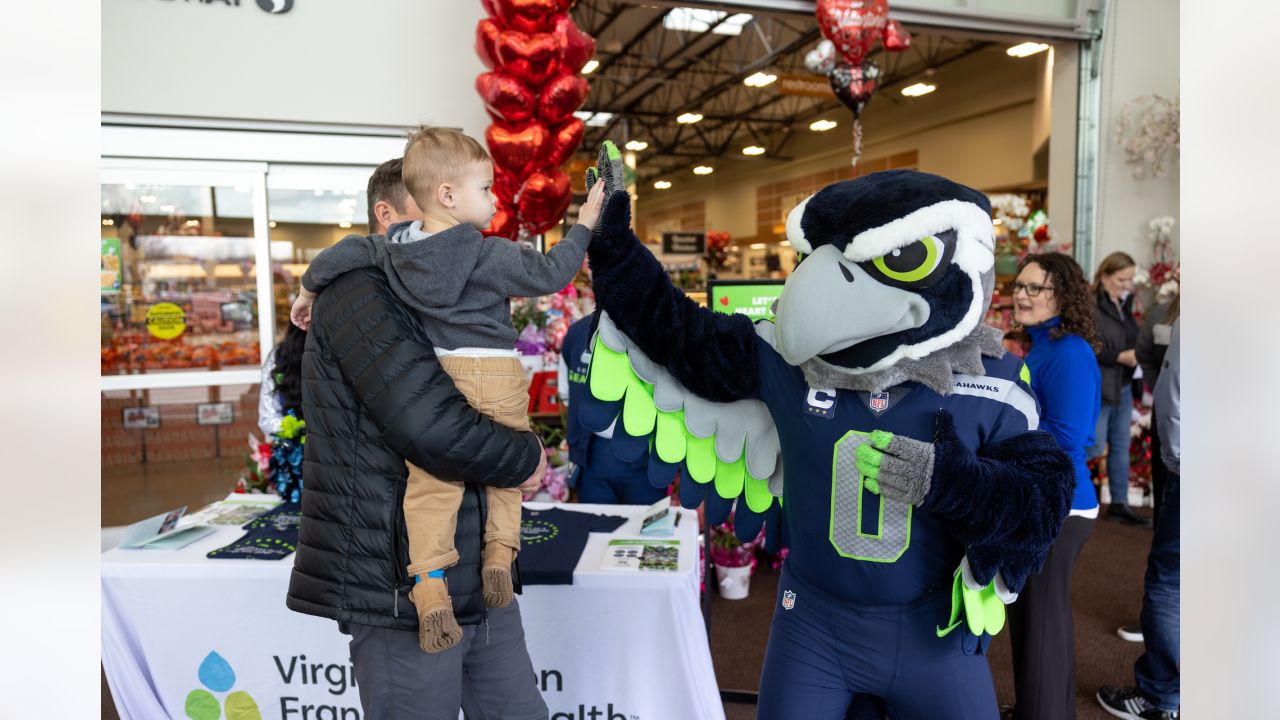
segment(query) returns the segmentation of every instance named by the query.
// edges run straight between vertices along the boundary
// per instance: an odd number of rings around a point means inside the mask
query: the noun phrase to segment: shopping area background
[[[104,57],[102,417],[103,431],[103,526],[123,525],[178,505],[201,506],[238,486],[264,487],[259,406],[263,363],[284,335],[289,307],[310,257],[349,232],[368,231],[366,182],[373,166],[400,153],[404,128],[428,119],[483,138],[492,123],[471,79],[487,71],[473,47],[483,8],[466,2],[431,9],[430,26],[453,29],[413,55],[425,97],[401,91],[396,73],[371,75],[360,64],[303,51],[313,34],[340,21],[353,34],[374,36],[393,23],[429,24],[421,4],[405,3],[370,15],[321,4],[270,15],[249,7],[213,14],[215,8],[136,5],[104,8],[104,36],[127,37],[161,15],[176,31]],[[857,174],[902,167],[941,174],[980,189],[992,198],[1003,273],[988,321],[1010,331],[1010,348],[1022,342],[1013,321],[1016,260],[1031,249],[1070,251],[1089,272],[1116,250],[1132,256],[1134,331],[1167,294],[1177,254],[1177,154],[1133,161],[1128,143],[1148,136],[1136,129],[1165,118],[1177,93],[1177,62],[1166,36],[1176,35],[1177,14],[1157,3],[1124,5],[1091,17],[1084,2],[1069,15],[1038,8],[1039,20],[1006,21],[973,31],[916,7],[913,49],[881,59],[886,76],[862,117],[865,135]],[[785,94],[780,87],[807,78],[803,55],[818,41],[809,17],[779,11],[702,16],[623,3],[583,2],[574,7],[575,22],[597,42],[579,149],[563,170],[576,183],[606,135],[629,149],[638,234],[653,245],[676,282],[699,298],[709,279],[785,279],[796,260],[785,239],[784,219],[796,201],[850,173],[849,113],[830,97]],[[571,322],[590,310],[590,279],[584,274],[562,294],[512,305],[535,386],[531,407],[553,449],[561,421],[554,390],[561,342]],[[1150,398],[1122,369],[1110,422],[1111,459],[1093,461],[1100,479],[1129,459],[1128,482],[1100,482],[1104,501],[1142,508],[1153,505]],[[1131,601],[1123,615],[1090,630],[1107,637],[1105,666],[1123,673],[1135,652],[1110,633],[1136,618],[1145,542],[1140,522],[1128,516],[1112,537],[1095,536],[1086,547],[1115,548],[1096,559],[1118,581],[1099,594]],[[251,71],[241,57],[213,66],[194,59],[228,35],[263,44],[274,54],[304,53],[316,62],[284,81],[237,83]],[[701,236],[701,253],[667,252],[662,243],[665,234]],[[322,88],[362,87],[371,102],[332,103]],[[167,302],[182,311],[183,330],[167,340],[148,330],[166,326]],[[568,499],[567,470],[551,472],[542,497]],[[1099,22],[1108,52],[1093,56],[1090,22]],[[564,224],[548,228],[542,243],[549,248],[573,219],[571,204]],[[1023,58],[1007,52],[1025,41],[1049,46]],[[200,93],[158,93],[170,82],[204,88]],[[758,72],[776,78],[762,87],[742,83]],[[920,96],[901,92],[914,84],[934,87]],[[681,113],[703,114],[700,123],[678,123]],[[388,68],[407,61],[390,48]],[[566,461],[573,448],[561,447],[552,462]],[[1119,426],[1131,441],[1121,454]],[[157,51],[175,62],[156,63]]]

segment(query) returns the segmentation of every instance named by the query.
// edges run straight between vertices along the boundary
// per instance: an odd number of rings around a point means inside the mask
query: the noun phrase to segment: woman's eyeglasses
[[[1015,281],[1012,286],[1012,292],[1015,296],[1019,291],[1025,291],[1029,297],[1036,297],[1040,295],[1043,290],[1053,290],[1052,286],[1045,285],[1034,283],[1023,283],[1019,281]]]

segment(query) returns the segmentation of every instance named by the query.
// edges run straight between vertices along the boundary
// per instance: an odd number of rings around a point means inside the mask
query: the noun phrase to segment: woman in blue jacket
[[[1017,701],[1014,719],[1065,720],[1075,718],[1075,663],[1074,632],[1070,601],[1070,585],[1073,567],[1098,515],[1098,502],[1086,463],[1086,449],[1092,444],[1100,405],[1101,377],[1094,353],[1095,335],[1094,299],[1080,267],[1068,254],[1050,253],[1026,257],[1014,284],[1014,318],[1031,337],[1031,348],[1025,360],[1031,374],[1031,385],[1040,405],[1040,429],[1050,432],[1075,466],[1076,484],[1071,512],[1041,571],[1031,576],[1009,613]]]

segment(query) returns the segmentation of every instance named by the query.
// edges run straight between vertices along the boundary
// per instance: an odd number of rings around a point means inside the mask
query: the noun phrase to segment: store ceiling
[[[582,149],[593,154],[605,137],[620,143],[633,139],[649,143],[639,154],[639,183],[683,172],[727,155],[741,157],[743,146],[764,146],[766,159],[786,160],[788,142],[795,133],[809,131],[809,121],[825,113],[844,120],[850,113],[836,99],[779,94],[777,82],[761,88],[745,86],[743,80],[758,72],[805,76],[824,81],[804,68],[804,57],[821,38],[813,18],[794,15],[745,15],[665,6],[656,7],[625,0],[579,0],[572,13],[577,25],[596,39],[598,68],[588,76],[592,90],[582,110],[590,115]],[[887,53],[880,47],[870,56],[881,65],[882,79],[876,102],[903,102],[901,87],[924,78],[929,69],[960,61],[992,45],[990,41],[940,35],[913,28],[913,47],[904,53]],[[675,119],[685,112],[703,114],[701,122],[680,125]]]

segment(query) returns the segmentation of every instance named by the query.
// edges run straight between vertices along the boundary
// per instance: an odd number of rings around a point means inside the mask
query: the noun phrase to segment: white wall
[[[1179,173],[1176,157],[1169,165],[1170,172],[1162,179],[1134,179],[1122,149],[1114,141],[1115,126],[1126,101],[1155,92],[1173,99],[1179,92],[1179,10],[1175,0],[1122,0],[1108,4],[1104,43],[1101,113],[1102,135],[1100,150],[1098,228],[1095,257],[1099,261],[1112,251],[1121,250],[1130,253],[1143,267],[1151,261],[1151,245],[1147,235],[1147,223],[1153,217],[1165,215],[1179,216]],[[1175,227],[1174,248],[1179,244],[1179,232]]]
[[[260,10],[254,0],[234,0],[239,6],[184,0],[102,0],[102,105],[104,112],[288,121],[410,126],[422,122],[458,127],[479,138],[489,122],[472,83],[484,69],[473,48],[475,26],[483,12],[479,0],[296,0],[289,12],[275,15]]]

